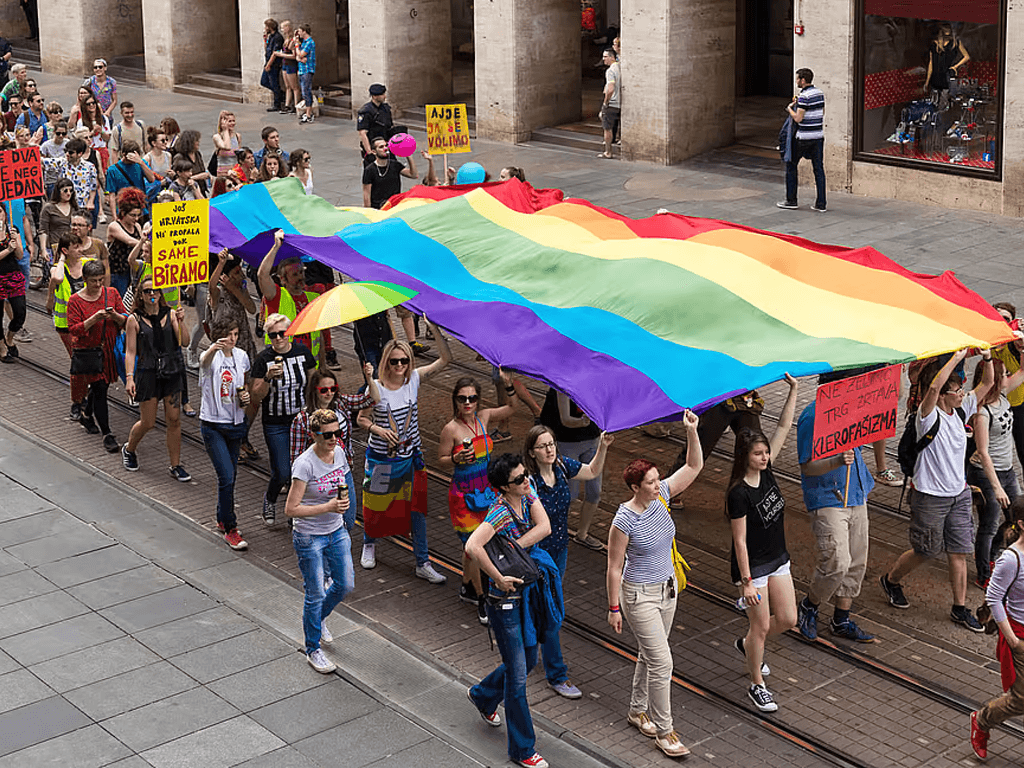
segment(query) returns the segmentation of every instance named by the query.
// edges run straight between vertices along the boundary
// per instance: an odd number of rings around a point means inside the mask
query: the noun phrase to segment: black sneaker
[[[469,583],[462,583],[459,590],[459,598],[461,602],[477,605],[479,598],[474,586],[471,582]]]
[[[883,574],[880,578],[880,584],[891,606],[900,609],[905,609],[909,608],[909,603],[904,594],[900,584],[889,581],[887,574]]]
[[[485,605],[485,600],[482,598],[477,601],[477,611],[479,623],[483,626],[489,626],[489,619],[486,612]]]
[[[82,415],[81,408],[81,404],[77,403],[72,403],[69,414],[69,419],[75,422],[80,421]]]
[[[169,468],[170,475],[180,482],[187,482],[191,481],[192,477],[184,468],[182,465],[176,465]]]
[[[805,638],[812,641],[817,639],[818,635],[817,625],[818,617],[818,607],[812,605],[805,599],[798,604],[798,620],[797,625],[800,632]]]
[[[776,202],[778,208],[794,210],[794,209],[798,209],[799,205],[795,202],[785,201]]]
[[[264,496],[263,502],[262,517],[265,525],[272,526],[276,523],[276,502],[271,502]]]
[[[763,712],[774,712],[778,710],[778,705],[776,704],[772,695],[764,685],[754,684],[748,690],[748,696],[758,709]]]
[[[843,622],[837,623],[833,620],[830,623],[830,630],[831,634],[837,637],[862,643],[874,643],[875,637],[859,628],[851,618]]]
[[[339,363],[337,353],[333,348],[326,350],[325,356],[327,365],[333,367],[337,367]]]
[[[134,472],[139,470],[139,464],[136,452],[128,451],[126,442],[121,448],[122,461],[126,470]]]
[[[79,422],[88,434],[97,434],[101,431],[96,424],[92,416],[84,416],[80,418]]]
[[[739,635],[734,642],[734,646],[740,654],[746,658],[744,643],[744,637]],[[769,665],[763,660],[761,667],[761,673],[763,677],[770,676],[771,672]]]
[[[103,447],[109,454],[117,453],[120,447],[114,435],[109,433],[103,437]]]
[[[970,609],[965,606],[953,606],[950,613],[950,619],[955,623],[975,633],[984,633],[984,628],[979,622]]]

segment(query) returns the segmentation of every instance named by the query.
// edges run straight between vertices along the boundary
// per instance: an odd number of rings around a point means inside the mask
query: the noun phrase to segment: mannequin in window
[[[948,108],[950,83],[950,77],[956,77],[959,70],[970,60],[970,56],[961,41],[954,36],[951,23],[945,22],[940,25],[935,38],[929,44],[929,58],[925,86],[925,90],[931,94],[932,100],[942,112]]]

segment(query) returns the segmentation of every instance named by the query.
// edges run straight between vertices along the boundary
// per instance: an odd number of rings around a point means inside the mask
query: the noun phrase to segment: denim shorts
[[[945,552],[955,554],[970,554],[974,552],[974,533],[972,513],[972,493],[966,486],[956,497],[940,497],[913,490],[910,498],[911,518],[909,529],[909,540],[914,552],[922,556],[933,557]]]

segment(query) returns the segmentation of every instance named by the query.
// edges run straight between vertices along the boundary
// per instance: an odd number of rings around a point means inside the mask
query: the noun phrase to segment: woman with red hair
[[[142,191],[133,187],[125,187],[117,195],[117,218],[107,226],[107,246],[109,254],[110,276],[110,285],[118,290],[119,295],[124,296],[131,282],[131,269],[128,256],[142,238],[143,232],[139,222],[146,207],[146,197]]]

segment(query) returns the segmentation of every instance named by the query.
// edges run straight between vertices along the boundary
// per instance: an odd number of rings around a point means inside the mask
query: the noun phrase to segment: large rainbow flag
[[[664,214],[636,221],[552,190],[536,190],[515,180],[472,187],[418,188],[392,199],[389,209],[336,208],[323,199],[305,195],[295,178],[250,185],[211,201],[211,252],[226,246],[254,265],[269,251],[274,228],[287,234],[279,258],[302,253],[357,279],[390,281],[420,292],[407,305],[429,317],[491,362],[544,381],[571,396],[595,422],[611,431],[678,416],[685,407],[700,411],[732,395],[781,379],[786,371],[797,377],[870,364],[906,362],[965,347],[985,347],[1010,341],[1013,334],[986,302],[947,272],[937,277],[911,273],[873,249],[830,246],[720,221]]]

